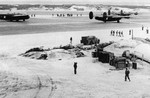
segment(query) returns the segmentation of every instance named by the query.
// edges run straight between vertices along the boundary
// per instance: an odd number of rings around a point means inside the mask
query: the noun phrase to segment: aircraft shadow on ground
[[[101,22],[91,22],[88,24],[115,24],[113,23],[119,24],[123,24],[123,22],[118,23],[114,21],[110,22],[106,22],[106,23],[99,21]]]

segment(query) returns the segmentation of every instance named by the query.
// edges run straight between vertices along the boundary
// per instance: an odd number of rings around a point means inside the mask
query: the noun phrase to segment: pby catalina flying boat
[[[17,14],[0,14],[0,18],[1,20],[12,21],[17,21],[15,22],[21,21],[19,20],[25,21],[25,20],[30,18],[29,15]]]
[[[131,18],[128,16],[123,16],[115,15],[111,15],[110,11],[108,11],[108,15],[105,11],[102,16],[94,16],[93,12],[91,12],[93,11],[89,12],[89,18],[91,19],[95,18],[97,20],[102,21],[106,23],[108,21],[117,21],[118,24],[122,18]]]

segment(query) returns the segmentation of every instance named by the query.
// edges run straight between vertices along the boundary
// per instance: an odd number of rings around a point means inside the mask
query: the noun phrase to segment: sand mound
[[[139,46],[140,42],[135,40],[130,40],[132,39],[128,40],[122,40],[118,42],[114,43],[114,47],[117,48],[123,49],[126,48],[135,48],[138,44]]]
[[[43,49],[33,48],[29,50],[28,50],[24,53],[20,54],[20,56],[32,58],[30,59],[39,59],[46,60],[53,59],[57,59],[59,60],[72,58],[79,57],[83,57],[84,55],[83,51],[82,53],[80,49],[76,48],[70,48],[66,50],[66,46],[65,49],[58,49],[60,48],[54,49],[49,50],[51,49]]]
[[[69,58],[67,59],[75,57],[75,54],[72,53],[66,50],[62,49],[55,49],[48,52],[48,59],[60,59],[60,60],[65,58]]]

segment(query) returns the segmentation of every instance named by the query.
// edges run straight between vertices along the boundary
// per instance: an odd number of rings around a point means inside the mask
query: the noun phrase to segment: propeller
[[[89,13],[89,18],[92,19],[93,19],[94,16],[92,11],[90,12]]]

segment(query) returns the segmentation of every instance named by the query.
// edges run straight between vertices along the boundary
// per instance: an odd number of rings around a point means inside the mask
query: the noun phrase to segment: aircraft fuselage
[[[95,19],[101,21],[105,22],[108,21],[117,21],[119,23],[121,19],[120,17],[101,17],[95,16]]]
[[[94,16],[93,12],[91,12],[93,11],[89,12],[89,18],[92,19],[95,17],[96,20],[102,21],[106,23],[108,21],[117,21],[119,23],[122,18],[123,17],[117,16],[107,15],[107,13],[105,11],[102,16]]]

